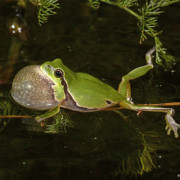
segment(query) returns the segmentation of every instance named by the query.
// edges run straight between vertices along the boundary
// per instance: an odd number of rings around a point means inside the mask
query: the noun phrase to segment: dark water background
[[[98,112],[86,114],[63,110],[64,119],[70,119],[70,125],[66,125],[64,120],[58,134],[44,133],[45,127],[41,127],[31,119],[21,119],[1,120],[0,143],[0,179],[88,179],[147,179],[180,179],[180,139],[175,139],[173,135],[166,136],[164,114],[160,113],[142,113],[138,118],[135,112],[127,110],[123,110],[121,115],[114,112]],[[21,47],[18,54],[18,58],[14,65],[8,62],[9,49],[14,41],[13,37],[8,31],[8,27],[14,16],[12,7],[14,3],[0,1],[0,79],[10,78],[7,82],[0,85],[0,97],[1,102],[7,101],[14,106],[18,106],[12,103],[10,99],[6,97],[11,88],[12,79],[17,71],[23,67],[30,64],[41,64],[46,61],[52,60],[59,57],[70,68],[75,71],[81,71],[86,72],[95,76],[116,88],[117,88],[122,76],[137,67],[145,64],[144,54],[154,45],[153,39],[150,38],[141,45],[139,45],[139,33],[136,24],[136,19],[125,12],[115,7],[103,4],[98,11],[94,11],[87,5],[86,1],[78,1],[73,0],[66,2],[62,2],[58,15],[51,17],[47,23],[40,27],[37,23],[36,14],[36,8],[29,3],[26,13],[26,18],[28,37],[27,41],[22,41]],[[143,77],[136,80],[132,81],[132,94],[134,102],[141,103],[152,103],[173,102],[180,101],[180,65],[178,61],[171,71],[164,71],[162,67],[156,64],[153,70]],[[179,5],[177,4],[164,9],[166,12],[159,17],[159,25],[163,32],[160,37],[162,41],[172,55],[179,57],[180,45]],[[147,164],[151,164],[151,157],[155,167],[148,173],[144,172],[143,176],[137,175],[131,175],[138,171],[137,164],[143,151],[147,150],[149,154],[147,157]],[[180,123],[180,107],[175,107],[176,113],[174,119]],[[22,111],[26,112],[26,110],[19,107]],[[123,163],[126,164],[123,171]]]

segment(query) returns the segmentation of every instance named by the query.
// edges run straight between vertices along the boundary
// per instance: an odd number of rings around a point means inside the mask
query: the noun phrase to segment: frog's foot
[[[35,120],[39,123],[46,119],[47,119],[57,114],[58,112],[59,114],[60,109],[60,105],[57,106],[49,110],[43,114],[39,116],[35,117]]]
[[[35,117],[35,120],[39,123],[40,123],[44,120],[47,119],[40,116],[36,116],[38,117]]]
[[[167,124],[165,129],[167,130],[167,135],[170,135],[171,131],[173,131],[176,139],[177,137],[178,139],[178,132],[177,132],[180,127],[180,125],[177,123],[175,121],[172,117],[173,116],[169,113],[167,113],[165,117],[166,122]]]

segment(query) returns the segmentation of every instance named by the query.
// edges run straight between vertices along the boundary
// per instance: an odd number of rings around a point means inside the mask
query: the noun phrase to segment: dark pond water
[[[120,113],[108,112],[80,113],[62,109],[62,117],[58,116],[47,121],[42,127],[31,118],[5,119],[0,119],[0,179],[64,179],[140,179],[180,179],[180,140],[171,135],[167,137],[165,129],[164,113],[142,113],[138,118],[135,112],[121,109]],[[9,33],[8,28],[12,22],[16,21],[13,10],[14,2],[0,2],[0,98],[0,114],[36,115],[40,112],[31,111],[19,106],[12,101],[9,95],[12,80],[17,71],[26,65],[35,64],[41,64],[46,61],[50,61],[56,58],[61,58],[66,65],[73,70],[86,72],[95,76],[117,89],[122,76],[137,67],[145,64],[144,54],[154,45],[153,39],[149,38],[142,45],[138,45],[139,35],[135,18],[115,7],[102,4],[99,10],[95,12],[87,5],[86,1],[78,1],[72,0],[67,2],[62,2],[58,15],[51,17],[47,23],[40,27],[37,23],[36,14],[36,8],[29,3],[25,13],[26,22],[20,21],[27,29],[26,35],[16,38]],[[134,102],[141,103],[151,103],[174,102],[180,101],[180,65],[178,61],[171,71],[165,71],[159,65],[155,65],[154,69],[146,75],[132,82],[132,94]],[[161,39],[172,55],[179,57],[180,45],[180,34],[179,13],[178,4],[165,9],[165,13],[160,16],[160,26],[163,31]],[[180,108],[176,106],[175,120],[180,123]],[[57,125],[53,125],[55,119],[59,119]]]

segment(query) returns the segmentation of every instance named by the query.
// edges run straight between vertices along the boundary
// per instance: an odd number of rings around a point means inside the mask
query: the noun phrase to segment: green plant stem
[[[126,7],[120,7],[131,14],[139,20],[143,19],[140,17],[142,16],[140,16],[136,13],[130,9]]]
[[[123,9],[134,16],[135,17],[139,20],[141,20],[141,16],[140,16],[129,8],[127,7],[118,5],[116,2],[112,2],[108,0],[99,0],[102,2],[116,6],[117,6],[122,9]]]

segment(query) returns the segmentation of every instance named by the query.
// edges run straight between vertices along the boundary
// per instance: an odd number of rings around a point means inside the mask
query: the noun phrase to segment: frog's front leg
[[[58,113],[59,113],[60,109],[60,106],[59,105],[49,110],[43,114],[39,116],[35,117],[35,120],[40,123],[42,121],[55,115]]]
[[[167,133],[170,134],[171,130],[174,132],[175,137],[178,137],[178,135],[177,131],[180,127],[180,125],[175,122],[173,118],[174,112],[175,112],[174,109],[170,108],[165,108],[149,106],[139,106],[132,103],[131,98],[131,92],[130,83],[129,81],[137,78],[144,75],[145,74],[151,69],[153,68],[152,59],[152,55],[155,51],[155,47],[148,51],[146,55],[146,59],[147,65],[136,68],[126,75],[122,77],[122,81],[119,86],[118,91],[123,97],[125,97],[127,101],[123,101],[119,103],[122,107],[136,111],[140,111],[159,112],[165,112],[166,114],[165,118],[167,126],[166,127]]]

